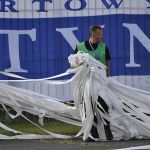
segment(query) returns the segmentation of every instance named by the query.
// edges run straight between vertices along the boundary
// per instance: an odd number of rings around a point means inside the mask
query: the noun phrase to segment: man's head
[[[94,44],[95,43],[96,43],[100,42],[103,38],[103,31],[101,27],[96,25],[92,26],[91,26],[89,31],[90,37],[90,42]]]

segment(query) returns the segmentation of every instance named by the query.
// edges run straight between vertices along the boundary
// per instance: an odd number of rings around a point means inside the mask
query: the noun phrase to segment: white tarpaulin
[[[62,100],[51,97],[31,91],[7,85],[1,82],[0,91],[0,103],[13,120],[15,118],[18,116],[22,116],[27,120],[34,124],[32,121],[25,117],[22,113],[24,111],[39,116],[39,121],[42,125],[43,117],[53,118],[72,124],[76,125],[81,126],[81,130],[79,132],[76,136],[83,134],[83,140],[86,140],[90,135],[95,141],[101,140],[108,141],[107,134],[105,128],[108,125],[112,134],[112,140],[128,139],[135,138],[139,139],[143,138],[147,139],[150,138],[150,96],[150,92],[140,90],[125,86],[114,80],[106,77],[105,66],[87,54],[82,54],[78,53],[69,57],[69,61],[72,67],[66,71],[66,73],[53,77],[42,79],[37,80],[33,79],[24,79],[13,81],[14,82],[25,82],[27,83],[31,81],[36,82],[42,82],[42,84],[57,85],[64,85],[70,83],[74,83],[74,97],[75,107],[68,106],[61,102]],[[13,130],[7,127],[1,123],[0,127],[6,130],[16,133],[20,133],[22,135],[11,137],[0,135],[1,139],[23,138],[27,139],[42,138],[49,138],[49,136],[45,136],[47,137],[37,135],[37,137],[34,135],[25,135],[21,132]],[[54,79],[59,76],[63,76],[67,74],[71,74],[73,73],[75,74],[71,79],[63,81],[55,80]],[[72,138],[72,136],[67,136],[63,135],[55,134],[43,129],[47,133],[52,137],[63,138]],[[94,125],[98,133],[98,138],[94,138],[91,134],[91,129]],[[10,106],[14,110],[16,111],[16,115],[12,114],[8,111],[6,106]],[[3,73],[8,76],[14,76],[11,74]],[[22,77],[16,76],[14,78],[20,78]],[[12,82],[11,80],[6,82]],[[36,126],[41,127],[35,124]]]

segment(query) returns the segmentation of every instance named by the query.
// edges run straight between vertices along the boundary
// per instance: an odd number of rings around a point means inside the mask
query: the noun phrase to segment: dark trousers
[[[107,140],[112,140],[113,138],[113,137],[110,127],[110,122],[105,119],[106,125],[104,125],[104,128]],[[109,115],[109,110],[108,112],[109,108],[103,99],[99,96],[98,97],[98,103],[103,107],[104,111],[97,105],[98,109],[103,113],[108,113]],[[91,131],[91,135],[95,138],[99,138],[99,135],[96,127],[94,126],[92,126]],[[94,122],[97,123],[98,123],[97,120],[96,116],[94,116]]]

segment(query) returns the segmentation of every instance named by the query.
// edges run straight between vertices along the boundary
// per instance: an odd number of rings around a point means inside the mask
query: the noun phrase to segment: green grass
[[[75,135],[80,129],[80,127],[73,125],[72,125],[58,121],[54,120],[48,120],[50,121],[46,121],[42,127],[43,128],[51,132],[62,134],[71,135]],[[25,133],[44,134],[48,134],[46,133],[42,130],[32,124],[28,122],[22,122],[12,121],[14,122],[10,122],[4,123],[4,124],[13,129],[24,132]],[[11,135],[15,135],[12,133],[7,131],[0,128],[0,134]]]

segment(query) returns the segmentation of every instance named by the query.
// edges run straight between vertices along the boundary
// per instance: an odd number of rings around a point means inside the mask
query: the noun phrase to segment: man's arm
[[[110,61],[106,61],[106,68],[107,66],[106,71],[106,76],[109,77],[110,75]]]
[[[74,54],[77,54],[78,50],[77,45],[74,51]]]
[[[111,58],[108,47],[106,45],[106,50],[105,48],[106,52],[106,68],[107,66],[106,71],[106,76],[109,77],[110,75],[110,62]]]

